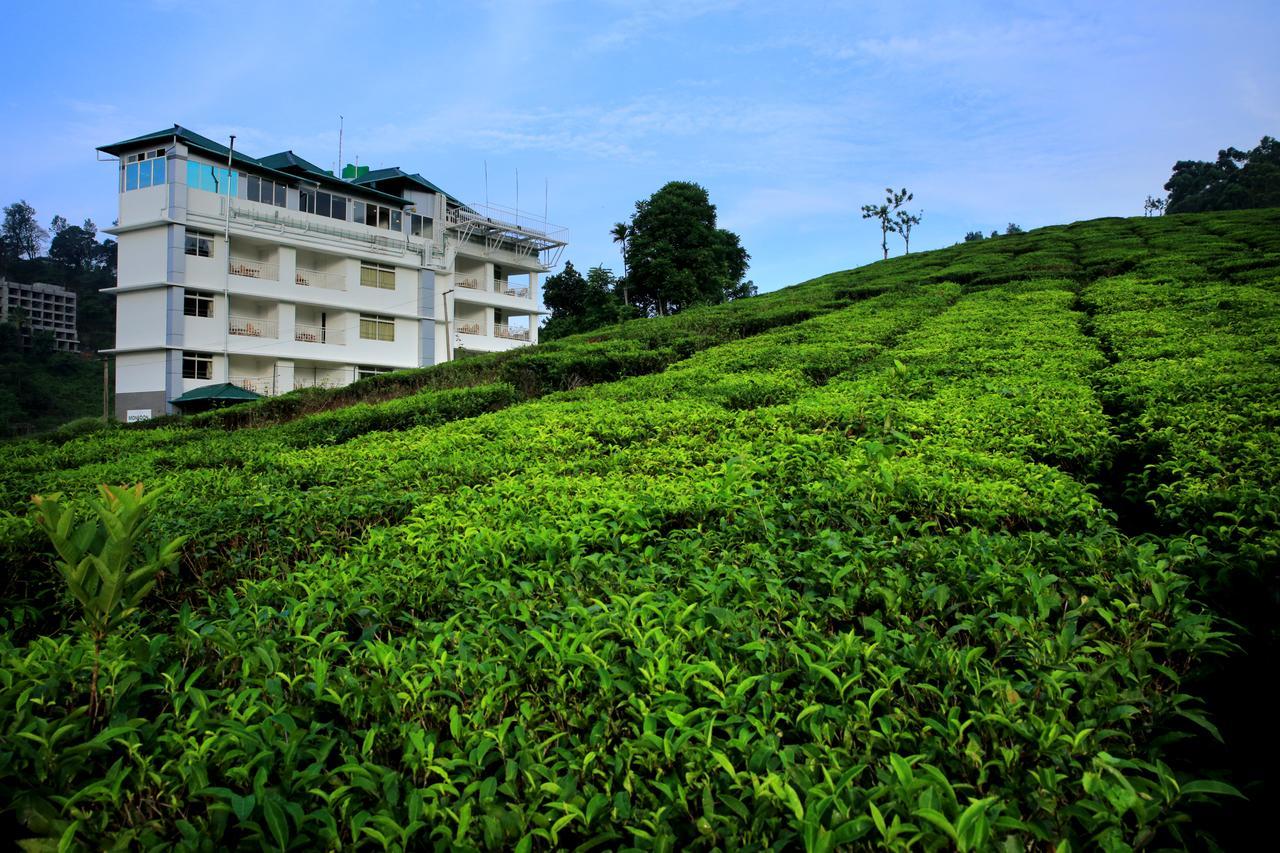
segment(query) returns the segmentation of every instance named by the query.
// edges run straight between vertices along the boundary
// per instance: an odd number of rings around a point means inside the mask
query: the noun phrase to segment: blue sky
[[[115,170],[95,160],[95,146],[179,123],[217,139],[236,132],[238,148],[257,156],[288,148],[327,167],[337,159],[338,115],[345,115],[344,159],[419,171],[462,199],[484,201],[486,162],[490,202],[513,206],[519,172],[520,207],[541,215],[546,187],[550,220],[572,232],[566,258],[583,268],[599,263],[621,267],[608,230],[667,180],[694,180],[708,188],[723,225],[739,233],[752,257],[750,277],[765,291],[879,258],[878,231],[858,214],[890,185],[910,187],[924,217],[911,242],[919,250],[953,244],[968,230],[1052,224],[1100,216],[1140,214],[1147,193],[1159,193],[1175,159],[1212,159],[1223,146],[1252,147],[1263,134],[1280,135],[1280,5],[1274,3],[944,3],[734,2],[727,0],[487,3],[339,2],[216,4],[171,2],[22,3],[6,12],[0,202],[27,199],[46,223],[55,213],[105,224],[115,218]]]

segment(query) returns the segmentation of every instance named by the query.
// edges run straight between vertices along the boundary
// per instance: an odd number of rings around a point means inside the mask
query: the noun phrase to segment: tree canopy
[[[100,243],[97,239],[97,228],[93,220],[86,220],[82,226],[74,226],[67,224],[66,220],[56,215],[53,223],[54,235],[50,243],[48,255],[51,260],[81,270],[101,269],[113,264],[114,243]]]
[[[662,187],[648,199],[637,202],[626,242],[627,282],[631,303],[645,313],[662,315],[674,313],[694,305],[719,303],[755,293],[754,285],[744,279],[750,257],[736,233],[717,227],[716,210],[706,189],[693,182],[673,181]]]
[[[48,239],[48,232],[37,223],[35,209],[23,199],[5,207],[2,230],[0,230],[0,249],[6,261],[20,259],[33,260],[40,256],[44,244]]]
[[[1165,210],[1167,214],[1280,206],[1280,142],[1269,136],[1264,136],[1257,147],[1247,152],[1232,148],[1221,150],[1215,162],[1185,160],[1175,163],[1170,179],[1163,188],[1169,193]]]
[[[617,321],[624,316],[624,308],[616,292],[618,282],[611,271],[600,266],[591,268],[585,278],[569,261],[563,270],[548,277],[543,284],[542,292],[543,302],[552,313],[540,331],[540,339],[551,340],[591,330]]]

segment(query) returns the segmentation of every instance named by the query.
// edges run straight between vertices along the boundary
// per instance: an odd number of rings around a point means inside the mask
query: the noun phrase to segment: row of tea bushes
[[[23,807],[92,844],[477,847],[649,846],[665,849],[718,846],[983,848],[1002,843],[1108,845],[1176,837],[1183,808],[1214,786],[1178,777],[1160,761],[1156,735],[1197,705],[1177,689],[1181,669],[1222,646],[1169,553],[1125,541],[1084,482],[1040,459],[1075,459],[1076,443],[1091,440],[1101,454],[1111,440],[1087,389],[1101,360],[1080,333],[1069,290],[1048,282],[976,292],[887,296],[818,329],[828,344],[813,360],[750,340],[721,355],[739,377],[791,376],[787,399],[740,406],[710,383],[630,390],[619,398],[608,385],[439,426],[365,435],[343,444],[290,451],[258,476],[277,513],[258,533],[264,557],[295,553],[289,573],[243,582],[119,644],[107,689],[113,728],[100,742],[76,715],[86,663],[77,644],[45,640],[7,649],[0,709],[14,744],[3,785],[30,778]],[[283,541],[381,487],[406,508],[321,551],[291,552]],[[975,379],[1003,363],[1006,377],[1080,401],[1068,428]],[[999,422],[1026,445],[969,447],[972,438]],[[978,406],[935,401],[958,381]],[[847,367],[819,385],[810,377],[848,352]],[[851,405],[876,413],[854,429],[846,417]],[[197,482],[174,471],[177,491]]]

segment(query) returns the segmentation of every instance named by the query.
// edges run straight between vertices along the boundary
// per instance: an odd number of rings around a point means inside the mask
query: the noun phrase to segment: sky
[[[95,147],[177,124],[221,141],[234,132],[237,149],[258,157],[287,148],[329,169],[337,162],[340,115],[344,161],[417,171],[463,200],[515,206],[570,230],[564,258],[581,269],[600,264],[622,271],[609,230],[668,180],[693,180],[708,189],[722,226],[738,233],[752,258],[749,276],[762,292],[879,259],[879,229],[861,218],[861,205],[882,201],[885,187],[909,188],[923,220],[912,235],[912,250],[952,245],[971,230],[1029,228],[1103,216],[1140,215],[1147,194],[1159,195],[1175,160],[1214,158],[1221,147],[1253,148],[1263,135],[1280,135],[1280,5],[1273,2],[844,2],[693,0],[606,2],[446,2],[185,3],[174,0],[86,4],[54,2],[17,4],[6,13],[0,203],[26,199],[45,224],[55,214],[109,225],[117,208],[115,167]]]

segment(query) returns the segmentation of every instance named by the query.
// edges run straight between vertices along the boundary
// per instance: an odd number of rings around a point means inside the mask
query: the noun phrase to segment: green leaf
[[[252,814],[256,805],[256,797],[252,794],[245,796],[241,796],[236,794],[232,794],[230,800],[233,810],[239,820],[243,822],[248,821]]]
[[[263,803],[264,817],[272,835],[280,849],[287,849],[289,837],[289,828],[287,815],[281,806],[279,799],[275,796],[268,796]]]
[[[913,813],[917,816],[922,818],[945,832],[948,837],[961,849],[965,849],[960,843],[960,838],[954,826],[941,812],[931,808],[918,808]]]
[[[1211,795],[1230,796],[1247,799],[1239,790],[1227,783],[1215,780],[1204,779],[1192,781],[1181,785],[1179,789],[1181,795]]]

